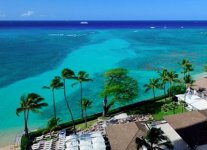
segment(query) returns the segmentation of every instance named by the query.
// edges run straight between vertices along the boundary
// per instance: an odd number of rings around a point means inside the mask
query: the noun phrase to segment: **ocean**
[[[163,68],[167,68],[179,72],[180,68],[178,62],[185,58],[189,59],[193,64],[195,69],[193,73],[195,75],[202,72],[203,66],[207,61],[207,21],[90,21],[83,23],[79,23],[82,21],[0,21],[0,102],[1,100],[0,109],[0,145],[6,145],[12,142],[15,134],[23,132],[23,117],[17,117],[15,112],[20,102],[20,96],[34,91],[44,97],[49,106],[42,110],[42,114],[30,114],[29,127],[31,130],[47,126],[47,120],[53,115],[51,91],[42,89],[42,86],[49,85],[51,80],[54,76],[59,75],[62,69],[68,67],[76,72],[83,70],[90,74],[93,82],[84,83],[83,96],[89,98],[93,101],[93,106],[89,111],[89,115],[102,111],[102,99],[100,96],[100,92],[104,84],[103,73],[111,68],[122,67],[128,69],[131,76],[137,79],[139,86],[138,97],[134,102],[141,101],[152,97],[152,92],[144,93],[143,85],[147,83],[150,78],[157,77],[157,72]],[[71,87],[72,81],[67,82],[67,92],[75,118],[80,118],[79,97],[79,86]],[[55,91],[58,112],[57,115],[61,118],[62,122],[70,120],[63,98],[63,90]],[[160,91],[156,92],[157,96],[163,93]]]

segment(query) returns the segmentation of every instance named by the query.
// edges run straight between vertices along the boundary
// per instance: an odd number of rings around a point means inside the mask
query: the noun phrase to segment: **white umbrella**
[[[87,145],[82,145],[81,147],[80,145],[80,150],[94,150],[92,146],[91,144],[91,146]]]
[[[105,141],[103,137],[95,137],[97,138],[93,138],[92,141],[94,143],[104,143]]]

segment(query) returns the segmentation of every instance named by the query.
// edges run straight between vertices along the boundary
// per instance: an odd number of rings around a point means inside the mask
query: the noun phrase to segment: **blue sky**
[[[206,8],[207,4],[207,0],[0,0],[0,20],[207,20],[207,13]]]

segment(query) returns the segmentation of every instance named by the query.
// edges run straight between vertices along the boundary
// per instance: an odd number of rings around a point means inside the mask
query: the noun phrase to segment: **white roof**
[[[75,147],[79,145],[78,141],[76,140],[77,141],[73,140],[75,141],[66,142],[66,147]]]
[[[85,145],[91,145],[92,144],[90,140],[80,140],[80,146]]]
[[[77,139],[79,137],[76,135],[68,135],[70,136],[66,136],[66,141],[74,139]]]
[[[207,109],[207,101],[203,99],[196,95],[192,95],[186,94],[186,97],[184,98],[185,95],[184,94],[180,94],[175,96],[178,97],[179,100],[183,100],[187,102],[186,103],[190,105],[199,110],[203,110]]]
[[[106,141],[102,138],[104,137],[98,137],[96,138],[92,138],[92,142],[93,144],[96,143],[104,143]]]
[[[102,137],[102,136],[101,132],[93,132],[91,135],[91,137]]]
[[[72,147],[64,149],[66,150],[79,150],[78,145],[77,147]]]
[[[128,118],[128,115],[125,113],[124,113],[114,116],[114,119],[124,119]]]
[[[80,150],[94,150],[92,147],[92,145],[83,145],[81,146],[80,144]]]
[[[93,144],[93,149],[96,150],[106,150],[106,146],[105,143],[95,143],[97,144]]]

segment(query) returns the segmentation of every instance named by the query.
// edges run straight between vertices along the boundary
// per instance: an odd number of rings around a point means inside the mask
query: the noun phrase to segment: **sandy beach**
[[[12,145],[7,145],[9,146],[0,147],[0,150],[10,150],[11,146]]]

